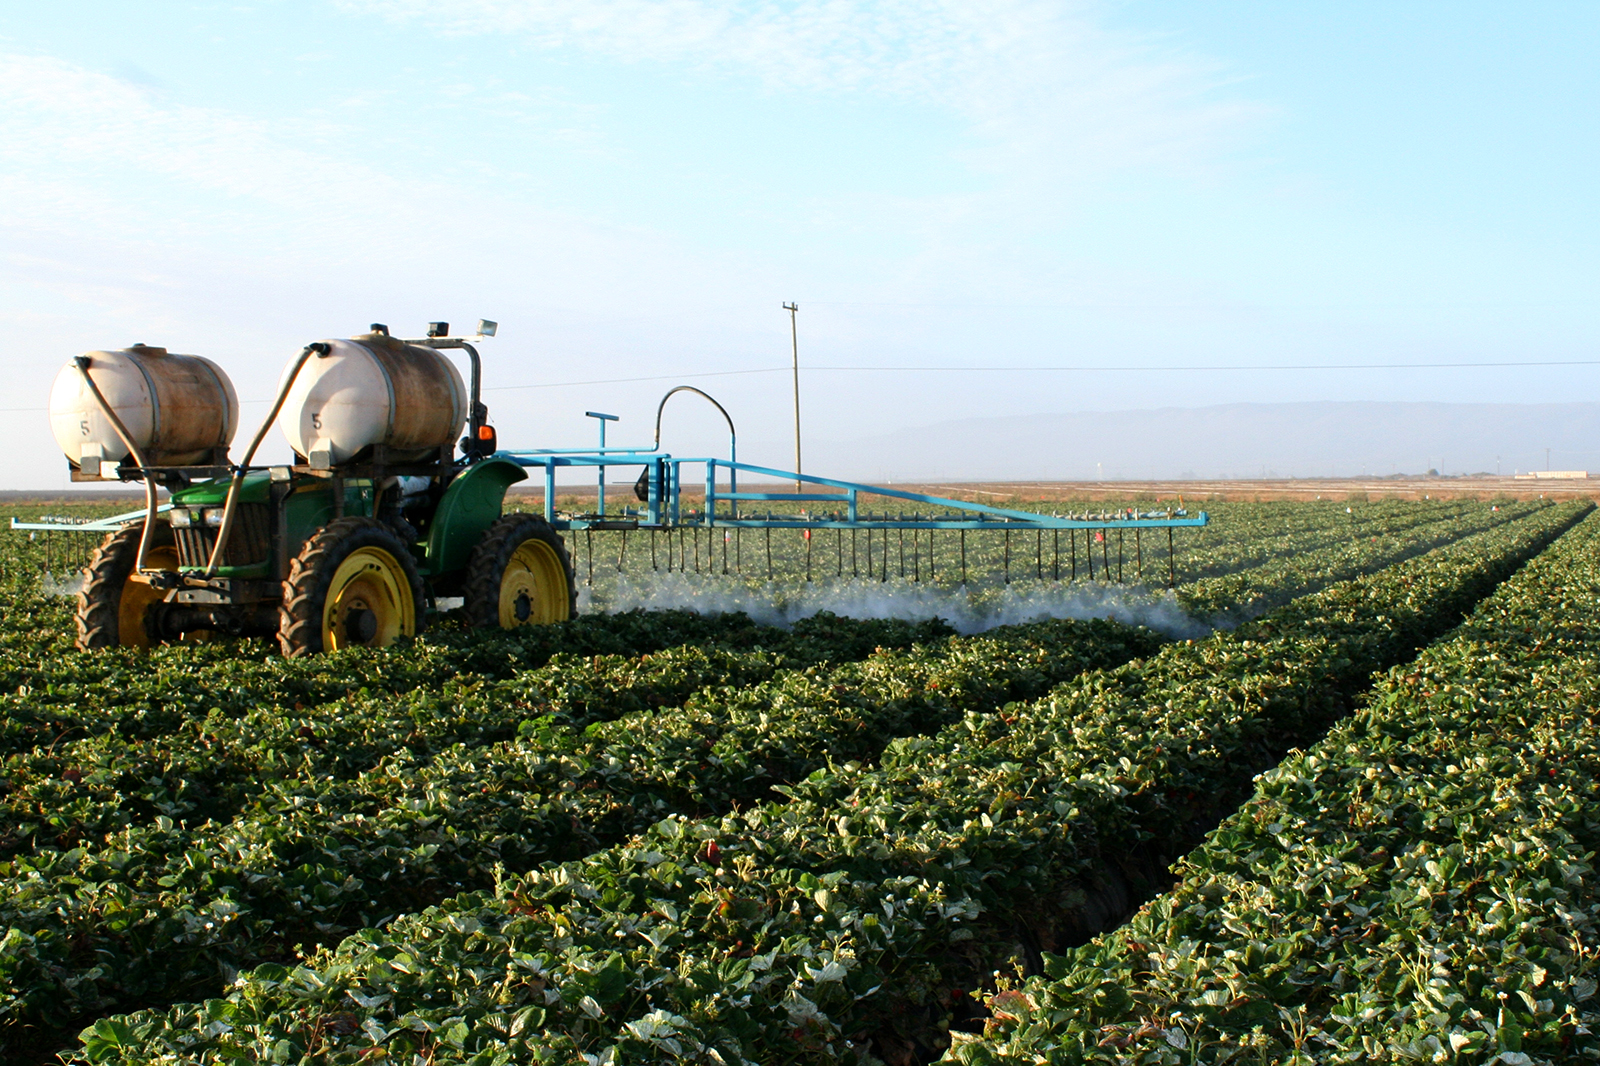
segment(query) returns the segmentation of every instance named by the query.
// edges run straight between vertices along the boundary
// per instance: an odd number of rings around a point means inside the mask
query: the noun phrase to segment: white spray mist
[[[58,577],[49,572],[43,573],[41,581],[41,593],[45,596],[76,597],[82,588],[85,580],[82,571],[77,571]]]
[[[784,626],[823,611],[858,619],[943,619],[960,633],[969,634],[1004,625],[1051,619],[1107,618],[1130,624],[1144,625],[1176,639],[1195,638],[1208,634],[1213,628],[1185,614],[1170,591],[1129,586],[1020,582],[1007,586],[945,586],[892,579],[886,582],[850,579],[809,583],[755,583],[723,576],[657,572],[642,580],[621,574],[597,588],[580,587],[579,608],[583,613],[646,609],[685,609],[703,614],[742,611],[759,623]]]
[[[1045,620],[1107,618],[1127,624],[1144,625],[1174,639],[1200,638],[1212,632],[1213,627],[1184,613],[1171,591],[1093,583],[1018,582],[1008,586],[948,586],[892,580],[847,579],[804,584],[772,582],[755,583],[717,575],[691,575],[658,572],[641,579],[621,575],[601,587],[580,586],[580,613],[608,613],[634,609],[659,610],[682,609],[704,614],[742,611],[758,623],[785,627],[823,611],[850,618],[919,620],[940,617],[959,633],[970,634],[1005,625]],[[81,572],[59,576],[43,574],[41,591],[48,596],[76,597],[84,581]]]

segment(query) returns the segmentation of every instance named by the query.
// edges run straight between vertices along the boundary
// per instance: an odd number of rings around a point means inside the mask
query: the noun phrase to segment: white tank
[[[171,354],[164,348],[137,345],[127,349],[87,352],[90,376],[144,455],[145,461],[154,466],[210,465],[216,448],[227,449],[237,427],[238,401],[230,379],[213,361],[198,356]],[[78,467],[87,458],[119,461],[129,452],[72,361],[57,374],[50,396],[49,413],[53,435],[71,463]]]
[[[468,397],[461,376],[451,362],[432,348],[409,344],[379,332],[345,340],[327,340],[330,352],[309,357],[284,402],[281,426],[291,447],[315,465],[346,463],[373,445],[385,445],[389,461],[415,461],[433,457],[441,446],[454,445],[467,418]]]

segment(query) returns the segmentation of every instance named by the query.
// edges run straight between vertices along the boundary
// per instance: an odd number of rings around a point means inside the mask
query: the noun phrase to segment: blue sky
[[[144,341],[213,356],[234,376],[252,426],[282,365],[304,342],[385,321],[405,333],[434,318],[504,324],[485,350],[490,404],[505,442],[533,447],[589,441],[584,409],[614,410],[642,438],[660,392],[682,379],[716,392],[739,418],[748,459],[783,461],[790,399],[784,373],[682,377],[784,366],[790,353],[785,300],[799,302],[801,363],[829,367],[963,367],[964,371],[806,371],[805,432],[832,439],[967,416],[1316,398],[1535,402],[1597,398],[1594,367],[1327,371],[1029,371],[1010,368],[1548,361],[1596,358],[1597,4],[1156,2],[1034,3],[1023,0],[749,3],[708,0],[342,0],[338,2],[7,4],[0,8],[0,307],[14,328],[2,360],[13,387],[0,438],[14,457],[8,487],[58,486],[64,477],[41,411],[53,372],[77,351]],[[685,406],[665,442],[681,453],[715,444],[710,416]],[[650,375],[650,382],[561,385]]]

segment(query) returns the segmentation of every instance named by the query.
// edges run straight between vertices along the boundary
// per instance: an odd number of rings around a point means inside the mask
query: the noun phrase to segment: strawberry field
[[[1102,617],[1045,617],[959,633],[938,618],[858,619],[823,612],[780,628],[737,613],[618,611],[510,633],[473,631],[448,616],[413,643],[290,660],[248,642],[73,653],[70,600],[51,593],[67,549],[11,535],[0,550],[7,605],[0,626],[0,1042],[10,1063],[842,1063],[1531,1062],[1600,1060],[1600,895],[1595,887],[1600,520],[1577,504],[1226,504],[1180,552],[1177,589],[1147,592],[1183,624],[1158,630]],[[578,561],[642,583],[663,572],[640,548],[597,540]],[[787,542],[763,582],[803,584],[806,547]],[[1042,540],[1018,579],[1056,587]],[[998,582],[992,544],[967,559],[972,583]],[[1106,596],[1104,556],[1066,588]],[[890,570],[885,594],[912,596],[915,583]]]

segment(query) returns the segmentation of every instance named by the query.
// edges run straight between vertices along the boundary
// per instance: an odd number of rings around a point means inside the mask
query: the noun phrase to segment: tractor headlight
[[[190,511],[184,508],[173,507],[169,513],[169,521],[172,526],[176,528],[190,528],[192,524],[192,516]]]
[[[221,528],[225,512],[225,508],[206,508],[203,513],[204,523],[207,527],[214,528]]]

